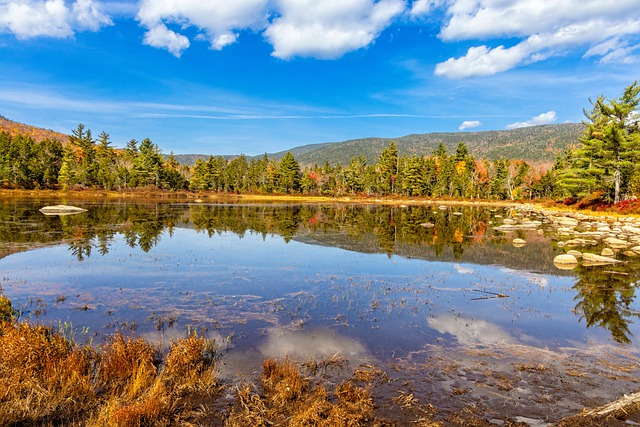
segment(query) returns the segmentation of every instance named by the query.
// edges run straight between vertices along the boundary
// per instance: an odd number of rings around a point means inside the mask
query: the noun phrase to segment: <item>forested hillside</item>
[[[68,135],[58,132],[12,121],[0,115],[0,132],[5,132],[11,136],[14,137],[18,135],[30,136],[35,142],[40,142],[47,139],[60,141],[64,144],[68,142]]]
[[[383,149],[393,141],[396,142],[400,156],[432,155],[441,143],[449,150],[454,152],[459,142],[464,142],[473,157],[494,160],[502,158],[520,159],[532,162],[547,162],[552,161],[569,146],[576,145],[581,134],[584,130],[584,124],[569,123],[566,124],[535,126],[511,130],[497,131],[415,134],[397,138],[365,138],[330,144],[321,144],[317,146],[306,146],[297,153],[291,150],[301,165],[323,164],[327,161],[332,164],[348,165],[353,156],[364,155],[368,163],[376,162]],[[275,159],[281,158],[286,152],[272,154]]]

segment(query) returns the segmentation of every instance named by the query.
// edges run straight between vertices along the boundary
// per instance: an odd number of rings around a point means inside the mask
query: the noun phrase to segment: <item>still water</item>
[[[329,357],[336,354],[382,360],[409,355],[426,347],[518,345],[544,349],[609,345],[637,349],[639,303],[635,300],[638,264],[632,260],[623,265],[566,271],[554,267],[553,256],[566,252],[557,246],[556,230],[541,228],[506,234],[493,228],[521,212],[505,208],[416,206],[402,207],[343,205],[258,205],[66,201],[89,211],[73,216],[46,216],[37,211],[51,200],[10,201],[0,204],[0,287],[25,319],[71,330],[76,339],[99,343],[118,330],[135,333],[161,344],[194,330],[215,338],[220,348],[243,359],[287,355],[300,358]],[[512,245],[515,237],[526,240],[525,246]]]

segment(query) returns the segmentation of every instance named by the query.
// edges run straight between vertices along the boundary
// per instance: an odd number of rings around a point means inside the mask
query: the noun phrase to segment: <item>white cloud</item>
[[[417,0],[413,2],[410,12],[411,16],[416,16],[427,15],[442,4],[442,0]]]
[[[277,5],[281,17],[275,18],[264,33],[274,48],[273,56],[284,59],[288,59],[294,56],[306,56],[324,59],[338,58],[347,52],[359,49],[368,45],[391,23],[392,19],[404,12],[406,4],[401,0],[382,0],[375,3],[371,0],[280,0]]]
[[[14,34],[17,39],[26,39],[36,37],[44,37],[65,38],[73,36],[75,30],[89,30],[96,31],[106,25],[111,25],[112,23],[109,17],[101,13],[99,5],[91,0],[78,0],[72,4],[70,9],[63,0],[16,0],[12,1],[0,0],[0,32],[8,32]]]
[[[522,122],[516,122],[506,126],[507,129],[513,129],[533,126],[540,125],[550,124],[556,121],[557,116],[555,111],[549,111],[534,117],[530,120]]]
[[[144,44],[154,47],[166,49],[176,57],[180,57],[183,51],[191,45],[188,38],[169,29],[163,24],[157,24],[146,32],[143,40]]]
[[[98,6],[91,0],[77,0],[71,8],[79,29],[85,29],[93,31],[98,31],[102,26],[114,25],[110,18],[101,12]]]
[[[640,36],[640,18],[637,13],[637,0],[621,0],[614,3],[597,0],[550,0],[543,2],[534,2],[527,0],[498,1],[494,0],[445,0],[440,4],[448,18],[441,29],[440,36],[444,41],[451,41],[498,38],[518,38],[522,40],[511,47],[482,45],[470,47],[465,56],[450,59],[437,65],[435,71],[436,75],[452,78],[464,78],[472,76],[487,76],[562,54],[571,49],[586,49],[590,56],[603,56],[601,62],[633,62],[636,58],[631,55],[634,48],[627,45],[625,39]],[[598,46],[607,42],[614,45],[602,53],[604,46]],[[420,7],[419,2],[414,3],[414,8]]]
[[[149,30],[145,38],[145,43],[155,47],[167,49],[176,56],[180,56],[183,50],[189,46],[189,41],[187,37],[167,28],[167,24],[175,24],[183,29],[193,26],[203,33],[199,35],[210,41],[212,49],[218,50],[236,41],[238,35],[236,31],[249,28],[263,28],[267,21],[267,0],[212,0],[208,1],[194,0],[143,0],[137,15],[139,22]],[[165,35],[168,37],[155,37]]]
[[[459,130],[462,131],[471,128],[475,128],[481,125],[481,122],[476,120],[472,121],[465,121],[459,126]]]

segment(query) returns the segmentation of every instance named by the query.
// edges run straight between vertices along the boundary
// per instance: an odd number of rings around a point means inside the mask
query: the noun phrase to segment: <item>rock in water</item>
[[[54,205],[52,206],[46,206],[40,209],[40,212],[46,215],[69,215],[81,213],[88,211],[85,209],[73,206],[65,205]]]
[[[622,261],[612,258],[589,253],[583,253],[583,265],[588,266],[593,266],[613,264],[622,262]]]
[[[555,257],[554,260],[554,264],[557,268],[565,270],[576,268],[575,267],[579,264],[575,256],[568,254],[563,254]]]
[[[522,247],[526,245],[526,241],[524,239],[516,238],[512,240],[512,245],[517,248]]]

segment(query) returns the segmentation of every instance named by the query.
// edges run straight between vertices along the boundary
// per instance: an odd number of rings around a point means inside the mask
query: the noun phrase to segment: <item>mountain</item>
[[[45,139],[56,139],[63,143],[68,142],[68,135],[50,130],[28,125],[10,120],[0,115],[0,132],[4,131],[13,137],[18,134],[27,135],[31,136],[35,142],[39,142]]]
[[[544,125],[508,130],[493,131],[414,134],[396,138],[364,138],[340,142],[308,145],[268,155],[279,160],[289,150],[301,165],[323,164],[327,161],[332,164],[348,164],[353,156],[364,155],[369,164],[377,162],[383,149],[395,140],[400,154],[417,155],[421,154],[430,155],[441,143],[445,145],[449,153],[454,153],[459,142],[464,142],[473,156],[493,160],[501,157],[522,159],[535,162],[547,162],[555,160],[556,156],[569,146],[577,143],[584,129],[583,124],[567,123],[568,124]]]
[[[473,156],[493,160],[501,157],[526,160],[533,162],[551,162],[570,145],[577,144],[585,125],[574,123],[535,126],[510,130],[475,132],[461,132],[414,134],[396,138],[364,138],[338,142],[329,142],[305,145],[266,155],[279,161],[288,152],[292,153],[301,166],[316,164],[321,165],[325,163],[347,165],[353,156],[364,155],[369,164],[376,163],[383,149],[395,140],[400,155],[431,155],[441,142],[445,145],[449,153],[454,153],[459,142],[464,142]],[[47,138],[60,140],[64,145],[68,140],[69,135],[12,121],[0,115],[0,132],[5,131],[11,135],[22,134],[29,135],[37,142]],[[210,154],[182,154],[173,156],[180,164],[193,165],[197,159],[207,160]],[[236,155],[224,155],[228,159],[233,159]],[[221,153],[211,153],[216,156]]]

